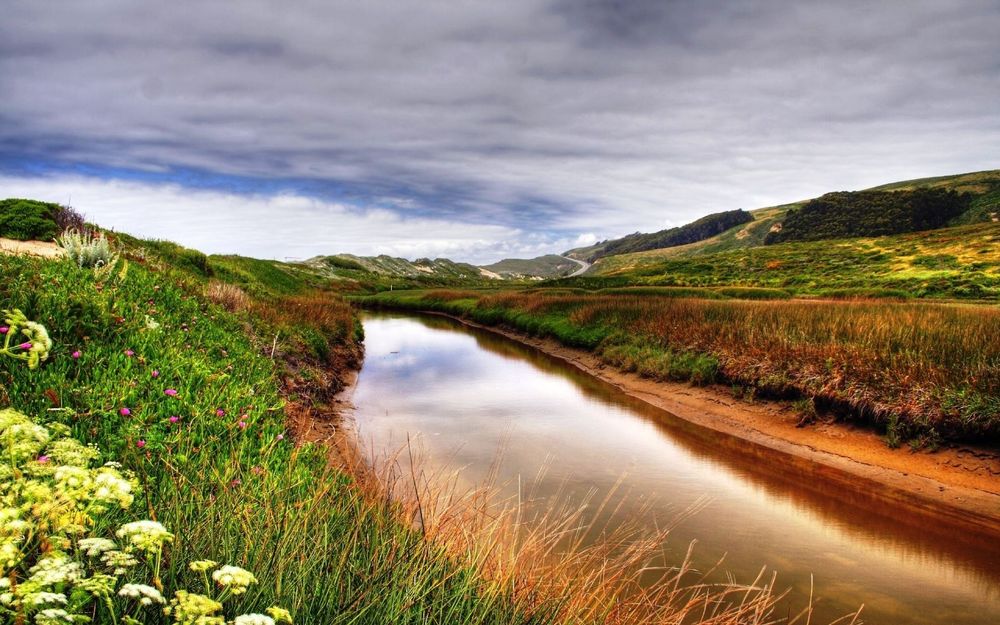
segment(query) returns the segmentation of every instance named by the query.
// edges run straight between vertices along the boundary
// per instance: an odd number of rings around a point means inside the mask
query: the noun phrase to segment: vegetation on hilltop
[[[742,387],[741,393],[804,399],[839,416],[875,424],[883,430],[891,446],[909,440],[916,446],[934,446],[947,439],[1000,444],[1000,344],[993,337],[1000,335],[1000,308],[953,305],[861,301],[855,302],[712,299],[672,296],[654,291],[631,295],[626,291],[610,291],[606,294],[552,293],[540,288],[531,292],[510,291],[489,295],[468,291],[394,292],[362,299],[369,306],[440,311],[467,317],[488,325],[503,325],[538,336],[552,337],[566,345],[594,351],[610,364],[655,379],[684,380],[699,384],[721,382]]]
[[[0,201],[0,236],[18,240],[35,240],[50,241],[63,232],[69,229],[83,230],[84,224],[82,216],[71,208],[56,204],[27,199],[9,198]]]
[[[508,258],[492,264],[482,266],[481,269],[505,278],[548,278],[568,275],[579,269],[580,265],[559,255],[551,254],[529,259]]]
[[[767,234],[763,243],[768,245],[781,242],[881,236],[941,228],[967,210],[972,197],[966,194],[959,194],[949,189],[918,189],[902,191],[869,191],[829,193],[805,203],[801,208],[789,210],[780,225]]]

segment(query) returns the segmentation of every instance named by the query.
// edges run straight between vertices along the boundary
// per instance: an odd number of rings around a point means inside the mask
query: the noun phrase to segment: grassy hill
[[[790,212],[798,211],[808,204],[809,199],[798,202],[752,210],[753,221],[735,226],[719,234],[691,243],[637,252],[631,251],[615,256],[629,256],[615,261],[599,260],[589,274],[607,273],[607,265],[620,266],[635,263],[644,264],[648,258],[684,258],[714,254],[720,252],[762,246],[767,243],[768,234],[778,229]],[[1000,169],[980,172],[896,182],[872,188],[864,191],[912,191],[918,189],[932,189],[969,195],[968,204],[961,213],[941,224],[945,226],[995,222],[1000,218]],[[594,246],[570,251],[566,254],[580,259],[597,253],[608,258],[607,254],[600,254],[600,249],[610,246],[608,241]]]
[[[523,259],[509,258],[490,265],[483,266],[480,268],[504,278],[518,279],[525,278],[546,278],[566,276],[580,268],[578,264],[559,255],[552,254],[537,257],[532,259]]]

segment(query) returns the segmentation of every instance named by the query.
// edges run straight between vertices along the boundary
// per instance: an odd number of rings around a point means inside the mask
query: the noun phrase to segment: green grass
[[[0,405],[69,425],[77,438],[100,447],[105,459],[116,459],[139,475],[145,491],[137,504],[178,535],[165,563],[164,582],[169,589],[193,581],[184,564],[205,557],[254,570],[260,582],[237,602],[240,612],[260,612],[272,603],[289,607],[302,623],[522,623],[546,621],[541,610],[531,617],[504,589],[491,588],[474,571],[458,566],[399,519],[391,506],[363,495],[347,475],[328,468],[325,450],[307,445],[296,449],[287,431],[279,367],[247,331],[249,327],[267,336],[266,322],[248,312],[232,315],[204,301],[198,289],[203,264],[193,256],[163,244],[153,245],[144,262],[132,261],[126,273],[100,283],[94,273],[63,262],[1,257],[3,307],[18,308],[47,327],[55,343],[49,361],[35,372],[10,359],[0,363]],[[264,270],[257,264],[227,259],[209,264],[213,274],[229,277],[244,269],[262,277],[249,290],[291,291],[296,280]],[[181,271],[151,260],[156,253],[183,264]],[[174,398],[163,393],[168,387],[178,391]]]

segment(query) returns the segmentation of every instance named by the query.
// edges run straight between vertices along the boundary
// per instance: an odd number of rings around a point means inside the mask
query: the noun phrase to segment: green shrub
[[[11,198],[0,201],[0,236],[18,240],[51,240],[60,232],[55,218],[61,209],[60,205],[32,200]]]

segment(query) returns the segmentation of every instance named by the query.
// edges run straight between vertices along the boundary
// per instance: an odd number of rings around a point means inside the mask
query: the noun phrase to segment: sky
[[[1000,3],[996,0],[793,0],[522,0],[122,1],[4,0],[0,29],[0,197],[29,197],[71,204],[100,225],[143,236],[169,239],[205,251],[284,259],[342,252],[449,258],[478,263],[561,251],[608,237],[681,225],[711,212],[772,205],[905,179],[1000,168]]]

